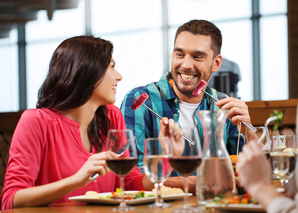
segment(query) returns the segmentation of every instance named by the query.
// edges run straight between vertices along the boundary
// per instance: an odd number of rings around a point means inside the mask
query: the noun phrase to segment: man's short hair
[[[214,57],[220,54],[222,43],[222,38],[221,31],[212,23],[208,21],[204,20],[192,20],[186,23],[185,23],[177,29],[175,37],[174,44],[175,44],[177,38],[181,32],[186,31],[191,33],[195,35],[197,34],[202,35],[211,36],[211,48],[214,52]]]

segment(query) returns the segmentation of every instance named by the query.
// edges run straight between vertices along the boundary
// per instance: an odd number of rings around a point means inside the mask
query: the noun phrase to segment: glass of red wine
[[[197,128],[183,128],[184,134],[193,141],[196,143],[194,145],[190,144],[186,139],[185,142],[185,147],[182,156],[174,156],[177,152],[175,144],[175,128],[171,134],[171,144],[169,161],[172,168],[182,176],[184,177],[184,190],[185,194],[184,199],[184,204],[182,208],[174,210],[174,212],[197,212],[201,209],[191,207],[188,203],[187,199],[188,197],[188,192],[187,177],[194,173],[201,163],[202,159],[202,155],[201,146],[198,130]]]
[[[111,170],[114,173],[120,178],[121,196],[121,201],[119,206],[111,209],[114,211],[127,211],[134,208],[126,205],[124,198],[125,191],[124,190],[124,178],[134,167],[138,161],[136,147],[134,139],[133,131],[130,129],[126,129],[124,130],[109,130],[107,140],[107,151],[111,151],[117,154],[117,158],[107,158],[106,161],[107,165]]]

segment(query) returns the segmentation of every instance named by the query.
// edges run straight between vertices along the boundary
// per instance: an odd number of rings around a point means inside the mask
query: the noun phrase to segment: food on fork
[[[169,195],[184,194],[183,190],[179,188],[174,188],[168,187],[163,185],[161,188],[161,194],[162,196]],[[152,191],[153,194],[156,195],[156,190],[155,187]]]
[[[195,89],[192,94],[193,96],[198,97],[199,95],[202,91],[206,84],[206,82],[204,79],[200,81],[197,85]]]
[[[134,110],[138,109],[139,107],[140,106],[147,100],[149,96],[145,93],[142,93],[135,101],[132,105],[131,108]]]
[[[232,165],[235,166],[238,161],[238,155],[230,155],[230,158],[232,162]]]

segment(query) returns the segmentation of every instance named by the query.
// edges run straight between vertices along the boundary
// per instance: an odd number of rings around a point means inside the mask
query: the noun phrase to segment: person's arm
[[[179,176],[177,177],[169,177],[164,184],[166,186],[174,188],[181,188],[184,192],[184,178],[183,176]],[[195,176],[188,176],[187,179],[188,188],[188,192],[195,194],[196,194],[196,185],[197,177]]]
[[[95,154],[90,157],[77,173],[72,176],[63,179],[58,181],[43,185],[18,190],[14,197],[13,203],[13,207],[16,208],[34,206],[47,205],[63,197],[72,191],[78,188],[86,186],[90,182],[89,177],[95,173],[99,173],[99,176],[104,175],[110,171],[106,165],[106,152],[100,152],[102,153]]]
[[[271,173],[264,154],[263,152],[255,141],[251,141],[251,142],[247,144],[243,147],[243,151],[239,154],[238,161],[236,165],[242,180],[246,189],[250,194],[251,196],[255,197],[258,202],[263,205],[266,210],[270,203],[276,198],[282,195],[276,191],[270,182]]]
[[[10,157],[7,169],[2,197],[2,208],[5,209],[29,206],[46,205],[61,198],[73,190],[86,185],[90,182],[89,177],[95,173],[100,173],[100,175],[104,175],[107,171],[107,167],[105,165],[105,153],[95,154],[89,157],[85,164],[73,175],[64,179],[53,182],[50,181],[51,175],[51,167],[48,171],[49,174],[42,174],[45,178],[49,177],[49,182],[37,187],[35,182],[40,174],[40,169],[43,157],[48,154],[44,151],[48,140],[47,123],[45,118],[39,110],[32,110],[24,113],[21,118],[14,133],[10,149]],[[48,156],[47,160],[50,161],[52,156]],[[54,161],[57,159],[51,159]]]

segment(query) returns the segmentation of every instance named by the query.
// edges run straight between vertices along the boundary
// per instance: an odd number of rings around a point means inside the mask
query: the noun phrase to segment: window
[[[27,108],[34,108],[36,107],[38,91],[46,77],[50,60],[53,53],[60,43],[67,38],[84,34],[84,1],[80,1],[78,8],[63,10],[56,10],[54,13],[52,22],[48,20],[46,11],[38,11],[38,20],[29,22],[26,25],[26,35],[27,45],[26,49],[27,59]]]
[[[0,62],[1,66],[0,71],[0,92],[1,90],[0,97],[0,112],[4,112],[17,111],[19,110],[19,93],[18,88],[19,90],[18,83],[18,62],[17,39],[17,30],[15,29],[10,32],[9,37],[0,39]]]
[[[127,92],[128,92],[135,87],[142,86],[154,81],[158,81],[163,72],[163,59],[161,7],[162,5],[160,0],[145,0],[141,1],[137,0],[127,0],[129,1],[116,0],[106,1],[92,0],[92,33],[96,36],[109,40],[114,44],[114,52],[113,56],[116,63],[116,70],[123,76],[123,80],[118,85],[116,96],[116,106],[120,107],[123,99]],[[113,8],[112,12],[108,8]]]
[[[164,71],[170,71],[170,66],[175,32],[180,25],[192,19],[204,19],[209,20],[216,24],[221,31],[223,36],[222,56],[238,64],[241,72],[241,80],[238,84],[238,96],[245,101],[253,101],[255,92],[259,93],[262,100],[288,99],[288,66],[287,25],[287,0],[258,0],[260,16],[256,16],[260,24],[259,30],[260,42],[260,68],[258,72],[261,77],[261,87],[259,91],[255,89],[253,78],[254,56],[253,44],[254,38],[252,32],[253,25],[252,18],[252,6],[253,0],[144,0],[108,0],[81,0],[77,9],[56,10],[53,15],[53,20],[49,22],[46,12],[42,10],[38,12],[38,20],[26,23],[26,40],[27,108],[32,108],[36,106],[38,90],[47,75],[49,62],[54,49],[65,39],[74,36],[83,35],[87,32],[95,36],[110,40],[114,45],[114,56],[117,71],[123,76],[123,80],[119,83],[116,98],[116,106],[120,105],[125,94],[134,87],[145,85],[153,81],[158,81]],[[0,111],[16,111],[20,109],[19,105],[18,56],[17,30],[12,30],[9,37],[0,39],[0,89],[5,92],[0,93]]]

